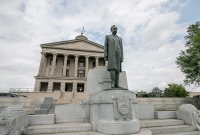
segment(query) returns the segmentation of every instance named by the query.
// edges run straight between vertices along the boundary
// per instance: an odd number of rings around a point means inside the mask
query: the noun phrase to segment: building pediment
[[[87,51],[102,52],[104,51],[104,47],[101,45],[88,40],[80,40],[74,39],[76,40],[71,40],[59,42],[44,44],[41,45],[42,48],[46,48],[59,49],[77,50]]]

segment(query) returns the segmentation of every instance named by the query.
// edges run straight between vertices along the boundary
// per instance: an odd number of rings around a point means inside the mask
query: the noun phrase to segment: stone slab
[[[98,122],[98,128],[97,130],[102,133],[107,134],[126,134],[137,133],[139,131],[140,127],[140,122],[138,121],[133,122],[129,122],[125,121],[127,122],[111,122],[113,123],[109,122]]]
[[[162,134],[166,134],[169,133],[167,134],[171,133],[169,134],[173,133],[186,132],[194,131],[193,127],[189,125],[180,125],[176,126],[171,126],[157,127],[145,128],[143,129],[151,130],[153,135]]]
[[[55,107],[56,121],[56,123],[72,122],[83,122],[88,121],[90,120],[86,118],[86,110],[87,108],[82,106],[78,103],[75,103],[73,104],[59,105]]]
[[[35,110],[35,115],[40,115],[47,114],[48,110],[46,109],[41,109],[39,110]]]
[[[50,97],[45,97],[44,104],[53,104],[54,100],[54,98]]]
[[[140,120],[153,119],[154,119],[154,106],[150,104],[138,103],[138,107],[139,117]]]
[[[41,104],[41,105],[40,109],[44,109],[49,110],[52,104]]]
[[[156,119],[176,119],[177,118],[176,113],[176,111],[158,111],[154,112],[154,115]]]
[[[50,125],[55,123],[55,114],[46,114],[44,115],[29,115],[29,126],[34,125],[46,125],[50,124]]]
[[[0,124],[1,122],[0,129],[0,134],[5,135],[9,134],[8,133],[8,132],[12,134],[13,132],[16,135],[21,135],[23,131],[23,129],[28,127],[29,119],[28,115],[26,113],[22,107],[20,106],[14,106],[16,107],[11,106],[13,107],[8,107],[3,110],[0,114]],[[5,123],[9,123],[8,125]]]
[[[156,127],[171,126],[182,125],[184,124],[184,121],[183,120],[171,119],[153,119],[149,120],[141,120],[140,123],[141,128],[145,128]]]
[[[64,133],[50,134],[53,135],[73,135],[71,134],[76,135],[107,135],[109,134],[105,134],[97,132],[91,132],[93,131],[89,132],[78,132],[68,133]],[[134,134],[128,134],[131,135],[152,135],[152,132],[149,130],[142,130],[138,133]],[[45,134],[36,134],[39,135],[47,135]]]
[[[178,111],[176,112],[177,118],[178,119],[184,120],[185,124],[192,125],[191,118],[190,119],[191,115],[190,117],[190,112],[197,112],[197,108],[194,106],[190,104],[184,104],[180,106]]]
[[[30,126],[24,130],[26,131],[22,132],[27,135],[38,134],[49,134],[66,133],[79,132],[90,131],[92,130],[92,126],[91,124],[87,122],[88,123],[65,123],[50,125],[38,125]]]
[[[183,132],[177,133],[163,134],[157,134],[160,135],[200,135],[200,131],[192,131],[188,132]]]

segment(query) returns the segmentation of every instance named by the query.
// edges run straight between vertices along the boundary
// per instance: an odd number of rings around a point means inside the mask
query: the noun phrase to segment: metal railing
[[[10,88],[10,92],[9,90],[10,94],[12,92],[33,92],[34,90],[34,88]]]

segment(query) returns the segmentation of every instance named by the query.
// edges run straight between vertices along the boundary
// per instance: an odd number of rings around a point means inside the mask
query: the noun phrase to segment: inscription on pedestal
[[[114,113],[114,119],[117,121],[131,121],[133,116],[132,113],[132,99],[128,97],[122,96],[124,97],[119,97],[114,99],[113,101]]]

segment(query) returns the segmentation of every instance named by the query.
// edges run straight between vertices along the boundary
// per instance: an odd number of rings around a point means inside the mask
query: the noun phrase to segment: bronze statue
[[[111,84],[111,88],[120,88],[119,85],[119,74],[122,70],[121,64],[123,61],[123,51],[122,38],[116,35],[117,33],[117,28],[114,24],[111,28],[111,30],[112,34],[105,37],[104,52],[104,60],[109,62],[108,63],[107,70],[110,71],[111,80],[112,80]]]

